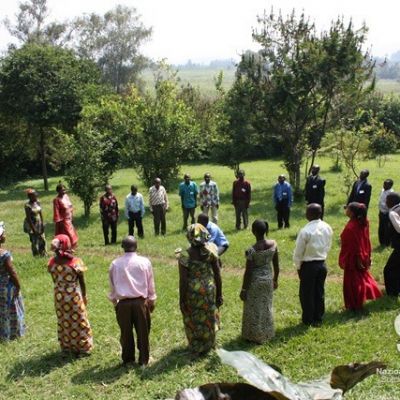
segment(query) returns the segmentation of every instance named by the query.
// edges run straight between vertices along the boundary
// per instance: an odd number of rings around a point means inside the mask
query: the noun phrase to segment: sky
[[[357,28],[364,22],[369,27],[368,46],[374,56],[389,56],[400,49],[400,0],[382,0],[378,1],[364,0],[247,0],[87,0],[48,0],[51,19],[60,21],[93,12],[101,14],[120,4],[136,8],[145,26],[154,28],[151,40],[143,45],[141,49],[145,55],[156,60],[165,59],[172,64],[183,64],[190,60],[195,63],[207,63],[215,59],[237,59],[244,50],[257,48],[251,37],[252,28],[257,27],[257,15],[270,11],[272,6],[276,12],[281,9],[285,15],[295,8],[297,12],[304,11],[316,24],[319,30],[327,28],[332,20],[341,15],[346,19],[352,18]],[[7,16],[12,19],[18,10],[18,0],[0,0],[0,13],[1,19]],[[5,50],[12,39],[2,25],[0,29],[0,50]]]

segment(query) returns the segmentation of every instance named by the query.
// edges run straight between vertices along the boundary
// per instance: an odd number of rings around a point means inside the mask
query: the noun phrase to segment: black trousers
[[[388,246],[390,245],[389,226],[390,222],[388,213],[385,213],[379,212],[379,224],[378,233],[379,241],[380,245],[384,246]]]
[[[322,318],[325,312],[324,293],[324,285],[327,275],[327,271],[325,261],[309,261],[301,263],[300,274],[299,272],[300,282],[299,296],[302,309],[302,322],[307,325],[315,323],[322,323]]]
[[[394,249],[389,258],[384,268],[384,279],[386,291],[387,294],[393,296],[398,296],[400,293],[400,249]]]
[[[283,228],[281,227],[289,228],[290,226],[289,220],[290,216],[290,208],[287,203],[288,202],[277,202],[276,207],[275,206],[277,213],[277,218],[278,228]]]
[[[160,235],[160,224],[161,226],[161,234],[165,236],[166,230],[166,211],[164,205],[160,204],[161,205],[156,205],[152,206],[153,211],[154,229],[156,235]]]
[[[111,221],[104,219],[102,222],[103,233],[105,245],[107,245],[110,243],[109,238],[109,231],[111,227],[111,243],[116,243],[117,233],[117,221]]]
[[[137,212],[129,212],[128,227],[129,236],[130,235],[134,236],[134,227],[136,223],[136,225],[138,233],[138,236],[142,238],[144,235],[142,220],[141,212]]]
[[[135,343],[133,329],[134,327],[137,338],[137,346],[139,353],[139,364],[144,365],[148,364],[149,358],[149,336],[151,324],[150,312],[143,298],[138,298],[134,299],[124,299],[119,301],[115,309],[117,321],[119,325],[121,334],[120,339],[122,350],[122,359],[124,363],[135,361]]]
[[[183,230],[186,230],[188,224],[187,222],[190,214],[191,220],[191,224],[194,224],[195,222],[195,208],[187,208],[183,207]]]
[[[245,200],[236,200],[235,204],[236,228],[237,229],[239,230],[241,226],[241,218],[243,221],[243,225],[244,229],[246,229],[248,225],[248,214],[247,201]]]

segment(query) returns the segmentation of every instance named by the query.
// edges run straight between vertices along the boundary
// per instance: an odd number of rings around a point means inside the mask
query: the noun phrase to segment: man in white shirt
[[[378,232],[379,242],[381,246],[390,246],[389,229],[389,210],[386,204],[386,199],[388,194],[394,191],[392,187],[393,185],[393,179],[387,179],[383,182],[383,186],[379,200],[378,206],[379,208],[379,225]]]
[[[400,193],[389,193],[386,198],[386,203],[389,210],[389,219],[390,223],[389,234],[390,239],[393,250],[384,268],[384,281],[387,295],[398,297],[400,293]]]
[[[125,204],[125,215],[128,220],[128,227],[130,236],[134,236],[134,227],[136,223],[139,238],[144,238],[144,233],[142,221],[143,217],[145,213],[144,203],[142,194],[138,193],[138,189],[135,185],[131,185],[131,193],[126,197]]]
[[[301,229],[297,237],[293,258],[300,280],[300,301],[302,309],[302,322],[306,325],[320,326],[322,322],[322,318],[325,311],[324,294],[324,286],[327,273],[325,262],[328,253],[331,247],[333,231],[329,225],[320,219],[323,210],[319,204],[313,203],[307,206],[306,213],[306,217],[309,222]]]

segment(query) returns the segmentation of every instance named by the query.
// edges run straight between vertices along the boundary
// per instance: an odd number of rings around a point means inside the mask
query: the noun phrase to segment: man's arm
[[[365,187],[366,203],[365,203],[368,208],[369,205],[371,196],[372,186],[368,183]]]

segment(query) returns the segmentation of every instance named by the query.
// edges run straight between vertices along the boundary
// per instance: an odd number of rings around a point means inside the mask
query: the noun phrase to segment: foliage
[[[107,12],[102,16],[94,13],[74,19],[74,37],[73,46],[82,57],[95,61],[101,70],[104,81],[110,84],[118,94],[130,83],[137,81],[139,72],[147,65],[147,59],[140,54],[139,48],[142,43],[150,38],[152,31],[150,28],[146,28],[141,22],[136,9],[118,5],[115,8]]]
[[[47,180],[47,166],[49,155],[49,144],[55,139],[56,133],[55,128],[59,128],[67,132],[71,132],[79,119],[82,106],[84,100],[86,83],[96,83],[98,75],[96,68],[91,63],[77,59],[72,52],[58,47],[33,44],[27,44],[21,48],[10,52],[1,62],[0,77],[0,106],[1,112],[5,117],[13,119],[26,127],[26,134],[30,139],[30,146],[35,149],[40,155],[45,188],[48,189]]]
[[[261,136],[264,146],[269,145],[276,136],[281,143],[285,165],[296,192],[300,191],[300,168],[306,148],[310,147],[313,152],[313,159],[327,129],[338,123],[338,109],[343,110],[338,105],[345,103],[355,104],[363,94],[365,81],[370,78],[373,66],[368,54],[362,52],[361,47],[365,40],[366,28],[355,30],[350,22],[347,26],[339,19],[331,24],[330,30],[318,36],[312,23],[302,13],[298,19],[294,11],[285,19],[282,15],[266,14],[258,18],[261,28],[253,32],[253,38],[262,47],[258,53],[247,52],[243,55],[237,70],[236,82],[233,91],[237,90],[248,95],[247,107],[249,111],[246,119],[242,117],[241,125],[245,128],[241,136],[246,136],[253,129]],[[242,112],[239,107],[235,107],[237,112],[234,116]],[[246,127],[249,119],[251,127]]]

